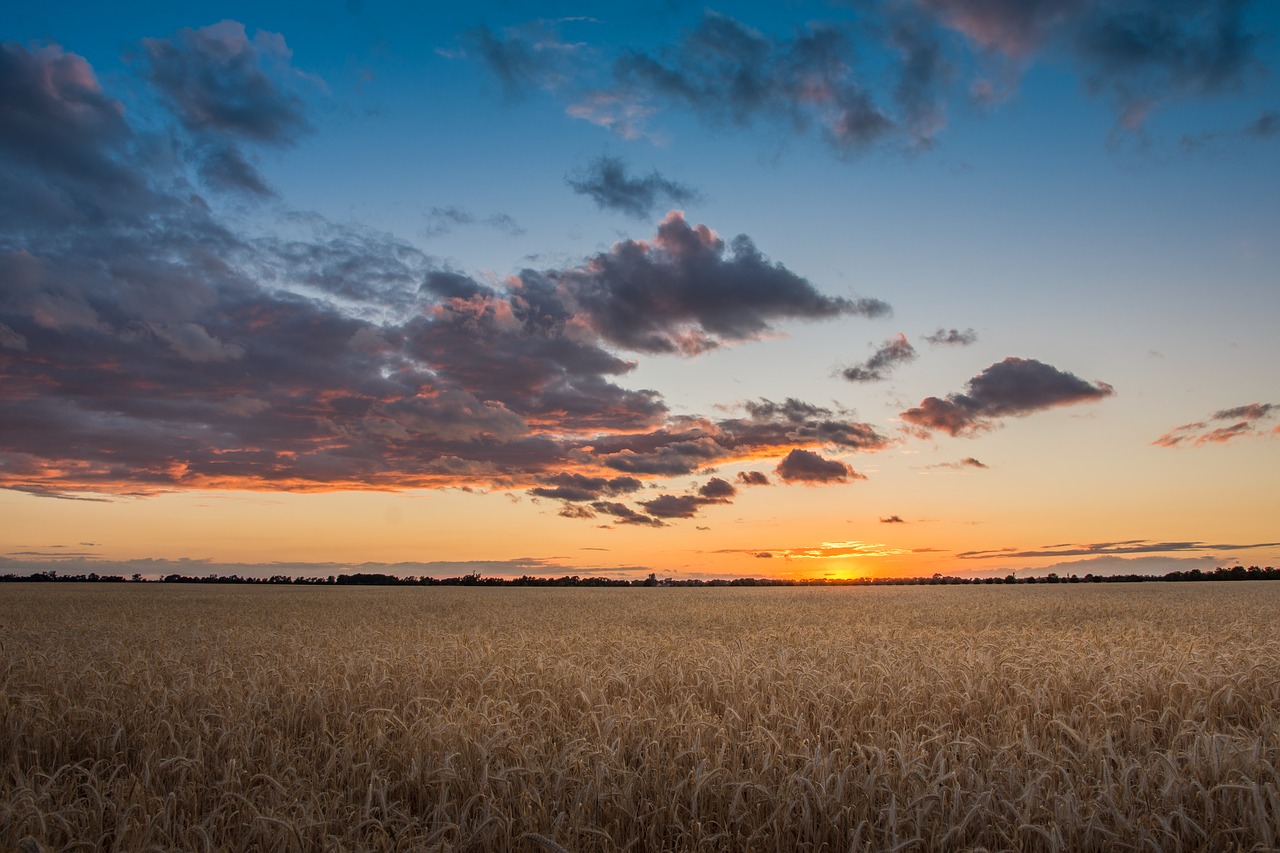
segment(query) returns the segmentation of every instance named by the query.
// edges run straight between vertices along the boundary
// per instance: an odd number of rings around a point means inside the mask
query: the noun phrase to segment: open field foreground
[[[0,598],[0,850],[14,849],[29,835],[49,850],[750,850],[1270,850],[1280,841],[1280,583],[801,589],[432,589],[195,587],[154,584],[11,584]]]

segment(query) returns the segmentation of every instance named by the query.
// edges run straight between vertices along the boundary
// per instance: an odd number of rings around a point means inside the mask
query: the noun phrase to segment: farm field
[[[0,850],[13,850],[29,836],[47,850],[904,850],[1274,850],[1280,843],[1280,582],[782,589],[277,588],[156,584],[7,584],[0,592]]]

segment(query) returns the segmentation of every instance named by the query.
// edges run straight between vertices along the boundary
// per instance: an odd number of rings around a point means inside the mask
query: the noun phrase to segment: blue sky
[[[1280,468],[1279,338],[1280,10],[1267,3],[1122,0],[902,0],[878,3],[397,5],[366,3],[25,6],[4,11],[3,91],[0,334],[0,508],[21,522],[0,536],[8,560],[192,560],[238,565],[481,561],[627,574],[902,574],[1046,567],[1088,556],[1176,566],[1276,561],[1272,484]]]

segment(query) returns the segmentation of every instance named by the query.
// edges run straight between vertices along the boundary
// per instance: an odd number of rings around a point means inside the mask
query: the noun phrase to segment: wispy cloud
[[[963,552],[956,555],[962,559],[1029,558],[1110,555],[1123,554],[1231,551],[1280,546],[1280,542],[1268,542],[1244,544],[1234,543],[1209,543],[1198,541],[1156,541],[1139,539],[1097,543],[1052,545],[1039,549],[1024,550],[1012,548]]]
[[[903,334],[899,334],[887,340],[864,362],[844,369],[840,374],[848,381],[860,383],[879,381],[886,379],[891,371],[899,365],[913,362],[917,357],[916,351]]]
[[[941,327],[932,333],[921,338],[932,346],[969,346],[977,341],[977,334],[972,328],[961,331],[955,328],[946,329]]]
[[[602,156],[597,158],[583,170],[566,178],[567,183],[575,192],[590,197],[600,209],[617,211],[637,219],[647,218],[659,205],[682,206],[700,199],[700,194],[691,187],[666,178],[655,170],[642,177],[630,175],[625,161],[618,157]]]
[[[1155,446],[1170,447],[1191,445],[1195,446],[1211,443],[1221,444],[1245,436],[1275,435],[1277,431],[1262,424],[1280,417],[1280,404],[1262,403],[1257,402],[1218,411],[1205,420],[1186,424],[1176,427],[1152,442]]]
[[[749,554],[759,557],[774,557],[786,559],[818,560],[854,557],[877,557],[896,556],[909,552],[881,544],[865,543],[858,541],[843,541],[839,542],[824,542],[815,546],[788,547],[784,548],[725,549],[714,552],[724,554]]]
[[[1266,41],[1244,0],[1208,4],[1162,0],[1127,0],[1115,3],[1092,0],[922,0],[859,7],[857,16],[834,13],[783,34],[763,31],[736,17],[708,10],[692,28],[656,47],[625,46],[614,49],[564,37],[565,22],[539,21],[498,31],[481,28],[467,34],[465,52],[485,65],[512,99],[531,89],[552,92],[568,101],[567,113],[632,139],[653,135],[650,126],[664,110],[685,110],[714,125],[740,127],[766,124],[788,133],[818,133],[841,157],[881,146],[916,151],[929,149],[947,128],[949,112],[975,99],[991,110],[1013,97],[1025,72],[1043,61],[1075,73],[1086,91],[1113,103],[1121,130],[1145,134],[1149,115],[1168,106],[1232,94],[1264,78],[1259,46]],[[1259,119],[1259,136],[1273,133],[1265,113]]]
[[[966,457],[958,461],[952,462],[938,463],[925,466],[926,470],[934,469],[955,470],[959,471],[969,469],[985,470],[990,467],[973,457]]]
[[[427,224],[424,230],[425,236],[434,237],[449,233],[456,228],[477,225],[485,226],[515,236],[526,233],[524,228],[509,214],[496,213],[485,216],[477,216],[465,208],[454,205],[445,207],[434,207],[427,213]]]

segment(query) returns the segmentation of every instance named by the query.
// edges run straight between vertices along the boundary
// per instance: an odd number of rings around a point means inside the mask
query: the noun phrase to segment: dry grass
[[[1280,844],[1280,583],[1180,585],[849,589],[297,589],[153,585],[4,585],[0,598],[0,851],[32,840],[51,850],[920,850],[1268,850]]]

